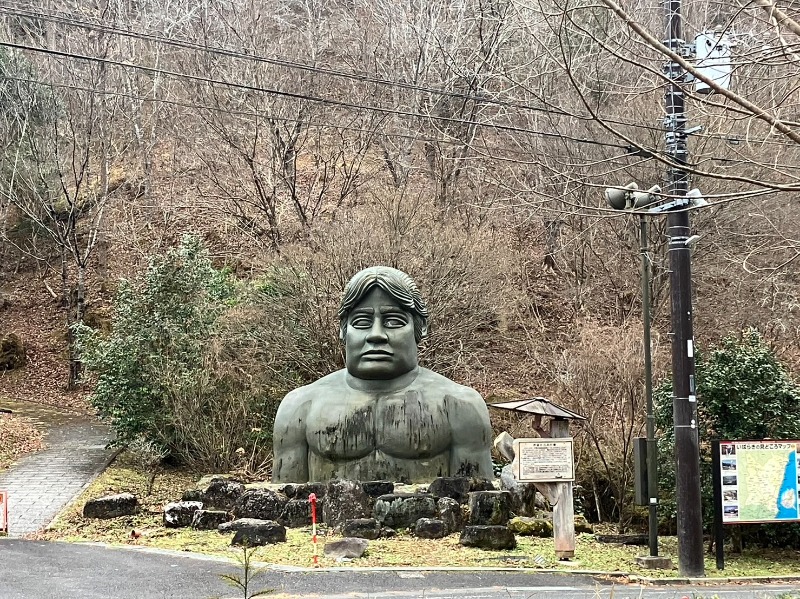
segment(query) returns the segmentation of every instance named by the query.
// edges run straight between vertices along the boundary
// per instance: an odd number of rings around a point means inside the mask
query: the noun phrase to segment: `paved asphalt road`
[[[169,552],[0,538],[0,599],[209,599],[213,597],[235,598],[244,596],[222,582],[220,573],[240,574],[242,568],[226,560]],[[270,569],[257,576],[255,589],[270,588],[275,590],[273,597],[320,597],[344,599],[448,599],[560,599],[565,598],[588,599],[672,599],[689,598],[750,599],[772,597],[800,599],[800,584],[745,585],[678,587],[623,585],[595,579],[588,576],[540,572],[462,572],[374,571],[360,570],[316,571],[281,569]]]

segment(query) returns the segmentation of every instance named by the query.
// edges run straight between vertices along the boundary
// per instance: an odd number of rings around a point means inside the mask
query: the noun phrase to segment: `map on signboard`
[[[742,522],[762,522],[800,519],[798,508],[798,482],[797,449],[799,441],[722,441],[720,445],[720,460],[722,488],[723,522],[729,523]]]

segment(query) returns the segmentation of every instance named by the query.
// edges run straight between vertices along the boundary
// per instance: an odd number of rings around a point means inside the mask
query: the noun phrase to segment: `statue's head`
[[[391,379],[406,373],[417,366],[417,345],[427,334],[428,310],[415,283],[406,273],[390,267],[376,266],[360,271],[347,283],[338,313],[340,321],[340,338],[345,344],[347,369],[354,377],[365,379]]]

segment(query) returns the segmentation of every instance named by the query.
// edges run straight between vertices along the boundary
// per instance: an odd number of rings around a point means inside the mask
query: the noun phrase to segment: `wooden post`
[[[573,493],[573,481],[566,482],[552,483],[554,488],[553,517],[555,551],[557,559],[566,559],[573,558],[575,553],[575,535]],[[555,419],[550,422],[550,438],[569,438],[569,420]]]

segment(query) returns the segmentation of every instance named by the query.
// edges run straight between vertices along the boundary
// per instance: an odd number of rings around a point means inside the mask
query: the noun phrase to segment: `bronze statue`
[[[324,481],[334,479],[428,482],[439,476],[469,476],[490,478],[492,474],[490,451],[492,434],[486,404],[475,390],[461,385],[418,365],[418,344],[427,333],[428,310],[415,283],[407,274],[393,268],[378,266],[359,271],[347,284],[339,311],[341,340],[345,343],[346,367],[289,393],[280,404],[275,421],[273,440],[274,447],[273,482]]]

